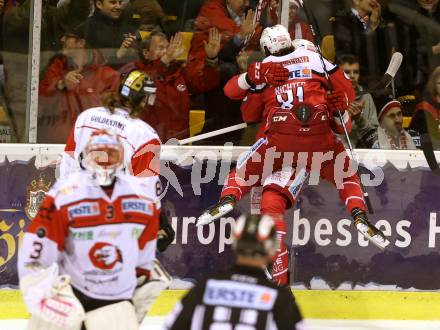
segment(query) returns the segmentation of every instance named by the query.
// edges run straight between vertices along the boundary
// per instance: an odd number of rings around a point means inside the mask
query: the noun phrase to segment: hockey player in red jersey
[[[26,305],[32,316],[29,322],[32,329],[80,329],[83,321],[87,329],[138,329],[138,322],[132,301],[139,274],[149,277],[153,267],[159,223],[160,201],[156,196],[155,177],[139,178],[124,174],[124,149],[118,136],[111,132],[95,130],[91,135],[83,151],[83,165],[85,169],[55,183],[44,199],[36,216],[25,233],[18,257],[18,266],[20,285]]]
[[[199,217],[197,224],[201,225],[209,223],[232,210],[236,202],[256,184],[264,185],[260,212],[272,215],[275,219],[280,241],[280,249],[274,265],[275,280],[282,284],[287,284],[287,271],[288,255],[283,242],[286,228],[284,217],[286,208],[295,202],[305,181],[312,174],[315,180],[317,174],[322,178],[331,182],[337,187],[341,199],[352,216],[357,229],[375,244],[382,248],[386,246],[387,242],[382,232],[368,222],[365,203],[359,182],[359,178],[350,167],[350,160],[341,141],[337,137],[335,133],[344,134],[342,120],[349,132],[351,128],[351,121],[346,109],[355,96],[350,81],[338,67],[325,60],[325,65],[335,90],[330,94],[328,85],[319,55],[314,50],[307,47],[293,47],[287,30],[280,25],[264,29],[260,42],[261,47],[268,56],[262,63],[253,63],[246,73],[234,77],[225,85],[225,94],[234,99],[243,99],[252,101],[256,112],[260,111],[260,118],[266,118],[265,127],[265,137],[259,139],[244,156],[239,159],[235,170],[231,171],[222,192],[220,202],[207,210]],[[247,93],[251,87],[259,90],[261,96],[253,97]],[[288,77],[283,80],[280,65],[288,72]],[[338,110],[343,114],[339,117]],[[255,104],[261,102],[260,106]]]

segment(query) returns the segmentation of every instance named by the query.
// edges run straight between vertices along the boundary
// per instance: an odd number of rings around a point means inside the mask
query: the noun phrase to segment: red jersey
[[[249,86],[246,82],[244,74],[233,77],[225,86],[225,94],[232,99],[244,99],[242,109],[244,121],[265,120],[264,129],[270,140],[282,149],[283,144],[289,144],[293,141],[301,142],[300,150],[322,150],[327,148],[321,146],[324,141],[320,138],[325,135],[334,139],[334,132],[343,134],[343,128],[340,119],[329,112],[326,101],[326,94],[329,88],[319,55],[315,52],[304,49],[298,49],[284,56],[269,56],[262,62],[279,62],[290,71],[290,77],[282,86],[270,86],[262,85],[256,86],[256,94],[249,93]],[[327,72],[335,90],[340,90],[345,92],[348,102],[354,101],[355,95],[350,80],[338,66],[324,60]],[[351,119],[346,111],[342,116],[347,129],[351,131]],[[298,112],[301,104],[307,105],[308,111]],[[297,138],[292,140],[292,136]]]

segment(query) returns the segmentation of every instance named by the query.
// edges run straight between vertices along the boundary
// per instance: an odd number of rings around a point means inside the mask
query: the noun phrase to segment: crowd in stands
[[[190,116],[191,110],[204,110],[203,133],[242,122],[241,102],[230,100],[223,94],[223,86],[235,74],[246,71],[248,65],[265,57],[258,47],[262,28],[279,23],[282,18],[280,0],[270,0],[261,13],[257,10],[258,0],[193,0],[177,1],[155,0],[42,0],[42,6],[37,143],[65,143],[69,131],[78,115],[88,108],[100,106],[104,95],[118,88],[120,79],[134,68],[145,71],[157,89],[156,97],[139,116],[157,130],[163,143],[172,138],[182,139],[189,136],[192,123]],[[352,145],[357,148],[414,149],[419,147],[420,135],[429,135],[435,149],[440,149],[440,0],[309,0],[323,37],[321,47],[326,58],[340,65],[352,81],[357,97],[349,109],[353,122],[353,129],[350,135]],[[26,142],[26,118],[30,64],[29,31],[32,27],[31,0],[0,0],[1,30],[0,118],[7,118],[8,131],[0,130],[0,134],[10,134],[10,142]],[[288,19],[291,38],[314,40],[299,0],[290,0]],[[378,82],[386,70],[392,54],[397,51],[403,53],[403,63],[392,85],[385,90],[370,91],[371,86]],[[222,145],[226,142],[248,145],[254,141],[257,128],[251,127],[244,130],[202,141],[200,143]]]

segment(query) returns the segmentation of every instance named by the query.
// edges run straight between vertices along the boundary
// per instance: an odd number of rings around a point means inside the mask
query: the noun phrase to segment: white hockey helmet
[[[288,31],[284,26],[280,25],[276,25],[274,26],[265,28],[261,34],[260,43],[260,47],[263,52],[268,52],[271,54],[275,54],[285,49],[292,47],[292,41],[290,35]]]
[[[305,49],[316,52],[316,48],[314,44],[310,41],[306,39],[294,39],[292,42],[293,45],[295,49],[302,48],[300,49]]]
[[[83,163],[84,168],[93,174],[93,178],[98,185],[103,186],[107,186],[111,185],[117,172],[123,170],[124,156],[124,148],[118,136],[113,132],[106,130],[97,130],[92,133],[83,153]]]

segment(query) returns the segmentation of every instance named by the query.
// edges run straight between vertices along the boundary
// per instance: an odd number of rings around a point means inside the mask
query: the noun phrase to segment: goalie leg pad
[[[103,329],[108,330],[118,330],[122,329],[127,330],[135,330],[139,329],[139,324],[136,318],[135,308],[131,303],[127,301],[117,303],[108,305],[94,310],[86,313],[85,325],[87,330]]]
[[[137,320],[141,323],[153,303],[163,290],[167,289],[171,285],[172,278],[157,259],[153,259],[154,268],[152,269],[149,281],[145,284],[139,287],[135,290],[134,295],[132,300],[135,307]]]
[[[57,325],[51,322],[49,322],[35,315],[31,315],[28,321],[26,329],[29,330],[80,330],[82,325],[82,321],[77,324],[70,327],[60,326]]]

